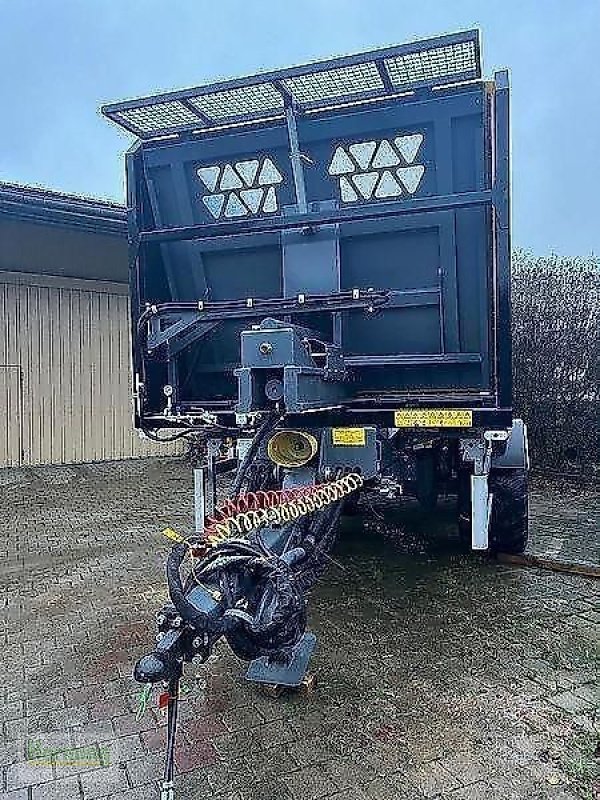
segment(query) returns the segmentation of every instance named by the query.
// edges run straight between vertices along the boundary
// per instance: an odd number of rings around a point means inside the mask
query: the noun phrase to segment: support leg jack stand
[[[265,695],[272,698],[280,698],[284,693],[289,692],[295,693],[299,695],[309,696],[313,694],[316,689],[317,681],[317,676],[313,673],[307,673],[305,677],[299,685],[290,687],[281,684],[269,683],[258,684],[260,691]]]
[[[169,698],[167,709],[167,748],[163,778],[161,786],[160,800],[174,800],[174,787],[173,783],[174,771],[174,753],[177,723],[179,697],[180,681],[182,673],[182,665],[179,664],[178,671],[176,675],[169,680],[168,685]]]
[[[291,688],[297,688],[301,686],[307,674],[308,663],[316,644],[316,637],[311,633],[306,632],[283,661],[265,656],[258,658],[250,663],[246,675],[246,679],[252,682]]]

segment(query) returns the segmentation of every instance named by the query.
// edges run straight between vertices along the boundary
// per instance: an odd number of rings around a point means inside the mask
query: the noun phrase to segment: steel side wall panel
[[[0,275],[0,408],[8,423],[0,428],[0,467],[23,464],[72,463],[156,455],[166,455],[183,451],[182,443],[162,445],[139,439],[132,426],[131,403],[129,325],[129,304],[127,294],[111,293],[89,281],[89,289],[71,288],[66,278],[60,286],[44,286],[44,275],[32,286],[31,281],[3,283]]]

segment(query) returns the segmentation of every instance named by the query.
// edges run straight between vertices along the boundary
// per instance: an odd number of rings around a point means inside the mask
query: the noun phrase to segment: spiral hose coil
[[[214,516],[207,517],[205,535],[209,543],[215,546],[224,540],[246,534],[264,524],[283,525],[306,515],[320,510],[329,504],[337,502],[358,489],[364,484],[364,478],[358,473],[350,473],[335,480],[324,483],[279,490],[249,492],[226,500],[216,509]]]

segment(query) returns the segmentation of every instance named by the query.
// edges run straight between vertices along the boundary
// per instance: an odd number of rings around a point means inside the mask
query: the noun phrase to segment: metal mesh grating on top
[[[284,85],[298,103],[311,103],[356,94],[383,90],[384,85],[376,65],[374,61],[350,66],[320,71],[283,80]]]
[[[177,127],[200,123],[198,117],[191,111],[177,101],[155,103],[126,110],[118,111],[116,115],[125,123],[129,122],[141,131],[148,133],[154,133],[168,127]]]
[[[293,102],[299,111],[311,111],[384,97],[422,87],[432,87],[481,77],[478,32],[473,30],[379,50],[180,91],[104,106],[102,110],[105,115],[142,138],[147,138],[198,129],[208,130],[250,123],[283,115],[286,102]]]
[[[390,58],[385,59],[384,63],[393,85],[398,88],[421,81],[425,81],[435,78],[453,77],[457,74],[473,71],[477,68],[477,55],[474,41],[469,41],[412,53],[403,54]]]
[[[189,103],[211,119],[220,120],[245,114],[267,114],[283,110],[284,105],[283,96],[271,83],[262,83],[236,89],[230,89],[188,98]]]

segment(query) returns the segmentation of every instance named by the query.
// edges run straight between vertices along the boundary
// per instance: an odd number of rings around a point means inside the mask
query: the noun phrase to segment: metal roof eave
[[[5,216],[39,224],[54,225],[72,229],[81,229],[98,234],[122,237],[127,235],[126,208],[118,204],[41,189],[14,184],[0,183],[0,217]]]

